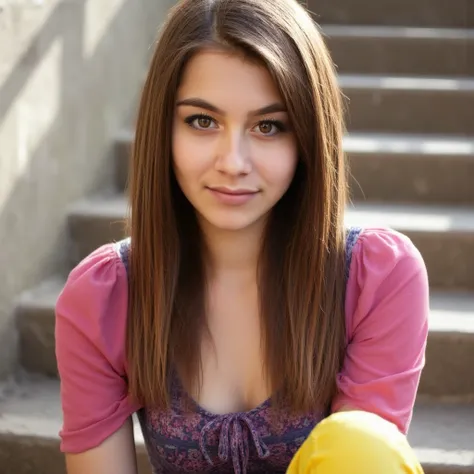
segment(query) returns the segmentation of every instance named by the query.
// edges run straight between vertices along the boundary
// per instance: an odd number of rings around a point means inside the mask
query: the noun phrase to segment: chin
[[[204,220],[211,226],[217,229],[225,231],[240,231],[246,229],[255,225],[262,221],[263,216],[247,215],[236,215],[231,212],[228,212],[227,215],[221,215],[217,216],[203,215]]]

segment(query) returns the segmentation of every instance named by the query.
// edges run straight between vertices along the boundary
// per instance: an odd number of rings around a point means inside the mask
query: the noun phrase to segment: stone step
[[[350,164],[350,185],[352,198],[361,201],[379,201],[399,203],[474,205],[474,187],[471,180],[474,175],[474,139],[461,137],[443,136],[386,134],[353,133],[345,137],[344,146]]]
[[[57,277],[46,280],[36,287],[24,292],[19,298],[15,313],[17,329],[19,337],[19,350],[18,354],[21,367],[32,373],[40,374],[51,377],[57,377],[57,367],[55,351],[55,304],[66,281],[65,278]]]
[[[406,234],[412,239],[424,256],[433,287],[448,289],[465,289],[474,290],[474,215],[474,208],[379,204],[357,203],[356,207],[348,207],[346,219],[348,225],[369,226],[384,226],[393,228]],[[69,216],[69,225],[72,245],[71,262],[73,265],[103,243],[120,239],[124,236],[123,223],[126,211],[126,199],[122,193],[107,198],[101,197],[87,199],[76,203],[71,209]]]
[[[474,205],[474,187],[471,180],[474,175],[474,139],[459,137],[352,133],[345,138],[344,147],[349,159],[350,171],[350,185],[352,198],[361,201],[379,201],[400,203]]]
[[[59,450],[59,433],[62,418],[59,395],[59,381],[40,378],[30,377],[19,384],[10,384],[4,385],[5,394],[0,399],[0,474],[66,474],[64,456]],[[148,460],[142,436],[137,422],[135,427],[137,460],[138,459],[139,474],[151,474]]]
[[[462,137],[400,134],[352,133],[345,137],[344,147],[349,159],[351,174],[351,195],[354,199],[368,201],[382,201],[427,204],[474,204],[474,188],[471,177],[474,176],[474,139]],[[134,134],[130,131],[124,130],[117,135],[115,148],[116,164],[116,183],[118,190],[123,191],[127,180],[130,149]]]
[[[474,357],[474,294],[456,292],[450,293],[432,291],[431,299],[430,327],[426,367],[423,373],[419,389],[420,394],[431,397],[474,401],[474,373],[471,368]],[[52,376],[57,375],[54,347],[54,309],[57,298],[64,284],[64,280],[53,279],[24,294],[17,308],[17,321],[20,338],[20,360],[23,367],[31,372]]]
[[[474,79],[440,77],[436,78],[414,77],[401,77],[386,75],[352,75],[344,74],[339,76],[339,81],[343,91],[347,98],[347,126],[349,131],[441,134],[474,135]]]
[[[418,0],[414,2],[410,0],[357,0],[306,0],[309,10],[314,13],[315,21],[322,23],[347,24],[372,25],[395,25],[404,26],[474,28],[474,8],[472,0]]]
[[[125,219],[127,211],[127,204],[125,196],[121,194],[116,194],[111,196],[106,196],[87,198],[77,202],[71,206],[68,218],[68,222],[70,233],[70,258],[73,265],[77,263],[93,250],[104,243],[120,239],[124,237],[125,233]]]
[[[134,139],[134,132],[130,129],[122,129],[116,134],[114,151],[115,155],[115,180],[116,186],[119,191],[125,190],[127,184],[130,160],[132,149],[132,143]]]
[[[327,42],[339,73],[381,74],[389,75],[474,76],[474,30],[466,29],[426,28],[383,26],[323,25],[322,30],[327,38]]]
[[[25,381],[10,390],[9,394],[0,401],[0,463],[2,474],[66,474],[63,457],[58,448],[59,444],[58,432],[61,426],[61,415],[58,383],[53,380],[39,380]],[[474,438],[474,406],[465,404],[417,403],[408,438],[424,468],[426,474],[474,474],[474,450],[472,442]],[[135,422],[135,435],[139,465],[139,474],[151,474],[139,425]]]
[[[440,399],[444,398],[449,399],[461,398],[474,402],[474,371],[472,367],[474,352],[474,293],[451,292],[453,293],[431,291],[430,304],[429,335],[426,353],[426,365],[420,382],[419,393]]]

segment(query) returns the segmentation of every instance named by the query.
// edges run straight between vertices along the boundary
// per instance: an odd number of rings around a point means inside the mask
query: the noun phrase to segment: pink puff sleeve
[[[428,332],[429,300],[428,277],[421,255],[408,238],[397,232],[385,229],[368,229],[363,231],[354,247],[346,296],[346,323],[348,339],[343,367],[337,378],[339,392],[332,404],[332,412],[348,407],[375,413],[398,426],[400,431],[406,434],[411,420],[416,394],[425,358],[425,351]]]
[[[139,408],[131,403],[127,390],[125,364],[125,339],[128,291],[126,271],[113,245],[106,245],[95,251],[72,270],[56,305],[56,354],[61,382],[61,400],[63,412],[63,426],[60,434],[62,451],[73,453],[82,452],[97,446],[122,426],[129,416]]]

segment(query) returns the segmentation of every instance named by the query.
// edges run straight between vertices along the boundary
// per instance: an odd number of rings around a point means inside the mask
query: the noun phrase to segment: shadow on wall
[[[0,269],[0,376],[10,371],[16,360],[16,349],[13,313],[15,300],[22,291],[39,283],[42,279],[60,271],[65,274],[68,269],[67,208],[71,202],[91,192],[105,192],[112,187],[113,169],[111,165],[112,138],[124,121],[132,115],[151,44],[170,2],[153,0],[83,0],[79,1],[57,0],[52,2],[23,2],[0,9]],[[25,31],[34,33],[25,40]]]

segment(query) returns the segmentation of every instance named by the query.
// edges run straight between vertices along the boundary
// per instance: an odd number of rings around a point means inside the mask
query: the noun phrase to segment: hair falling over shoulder
[[[131,243],[129,270],[129,311],[127,341],[128,379],[130,394],[143,405],[165,408],[169,405],[169,377],[171,369],[177,367],[185,385],[194,386],[201,372],[199,336],[205,328],[205,286],[202,239],[194,212],[177,185],[172,166],[172,129],[176,95],[183,69],[191,56],[204,48],[217,47],[241,54],[266,66],[274,79],[285,101],[299,147],[299,161],[294,179],[289,189],[273,210],[265,232],[259,266],[259,283],[262,332],[266,358],[266,371],[278,398],[297,411],[327,408],[336,391],[336,376],[341,366],[345,343],[344,212],[347,190],[347,181],[342,142],[344,130],[342,100],[332,61],[316,24],[296,0],[182,0],[171,10],[156,46],[142,94],[130,167],[129,190],[130,214],[128,224]]]

